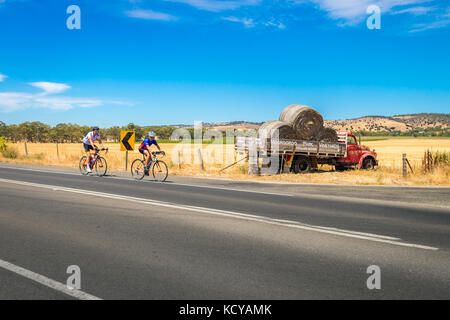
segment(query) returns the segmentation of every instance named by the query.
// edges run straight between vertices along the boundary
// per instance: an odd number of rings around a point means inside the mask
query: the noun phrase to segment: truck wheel
[[[293,163],[293,169],[294,173],[298,174],[299,173],[308,173],[311,169],[311,160],[307,157],[302,156],[297,158],[296,158]]]
[[[374,169],[375,165],[375,163],[373,159],[371,158],[366,158],[363,162],[362,168],[367,170],[371,170]]]

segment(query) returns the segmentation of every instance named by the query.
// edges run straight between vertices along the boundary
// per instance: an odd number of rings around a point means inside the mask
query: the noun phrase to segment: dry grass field
[[[221,168],[234,162],[239,155],[235,154],[233,145],[209,145],[161,144],[161,148],[166,152],[166,156],[163,160],[169,165],[169,175],[188,175],[218,177],[237,179],[254,179],[262,181],[273,181],[315,183],[375,185],[450,185],[450,170],[448,166],[426,173],[422,169],[422,158],[426,149],[450,152],[450,139],[425,139],[401,138],[362,142],[377,152],[380,166],[375,170],[371,171],[359,170],[350,170],[343,172],[336,172],[329,166],[321,166],[318,172],[300,175],[288,174],[271,176],[251,177],[247,176],[247,165],[244,161],[220,173]],[[7,159],[0,156],[0,161],[72,167],[78,167],[78,160],[83,155],[82,144],[58,144],[59,158],[58,157],[56,144],[42,143],[27,143],[28,156],[25,156],[25,148],[24,143],[8,145],[18,151],[19,157],[15,159]],[[106,144],[110,152],[104,156],[108,160],[109,170],[125,170],[125,153],[119,151],[119,144]],[[401,161],[403,153],[406,153],[414,170],[414,174],[408,172],[408,177],[406,181],[402,179]],[[136,151],[129,153],[129,160],[128,169],[133,160],[142,156]],[[198,153],[200,147],[205,170],[201,169]],[[182,165],[179,165],[178,157]]]

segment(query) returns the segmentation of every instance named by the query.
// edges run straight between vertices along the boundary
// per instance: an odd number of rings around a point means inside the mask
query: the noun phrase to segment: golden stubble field
[[[422,157],[425,150],[440,151],[450,152],[450,139],[400,138],[362,142],[364,144],[377,151],[380,166],[375,170],[370,171],[360,170],[350,170],[343,172],[335,172],[332,167],[326,166],[319,167],[319,172],[300,175],[286,174],[271,176],[251,177],[247,176],[247,165],[244,161],[220,173],[220,169],[240,158],[234,151],[234,145],[216,145],[160,144],[162,150],[166,151],[166,156],[163,160],[169,165],[169,175],[186,175],[258,180],[263,181],[275,181],[309,183],[351,184],[372,185],[450,185],[450,168],[441,168],[426,174],[421,168]],[[18,159],[6,159],[0,156],[0,161],[70,167],[78,167],[78,160],[84,153],[81,144],[58,144],[59,156],[58,156],[56,144],[44,143],[27,143],[28,156],[25,156],[25,148],[24,143],[8,144],[19,152]],[[106,144],[110,151],[105,156],[108,162],[109,170],[125,171],[125,153],[119,150],[119,144]],[[414,169],[414,174],[408,172],[408,180],[402,180],[402,153],[406,153]],[[134,159],[142,156],[136,151],[129,153],[128,162],[128,170]],[[204,170],[201,168],[198,149],[201,149]]]

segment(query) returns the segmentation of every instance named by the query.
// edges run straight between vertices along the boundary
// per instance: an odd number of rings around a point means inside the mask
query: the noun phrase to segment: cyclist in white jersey
[[[90,160],[91,150],[98,149],[96,145],[93,142],[98,141],[101,145],[103,148],[103,144],[101,138],[99,134],[99,128],[94,126],[93,131],[92,131],[87,134],[83,139],[83,146],[86,153],[87,159],[87,172],[91,174],[92,171],[90,167]]]

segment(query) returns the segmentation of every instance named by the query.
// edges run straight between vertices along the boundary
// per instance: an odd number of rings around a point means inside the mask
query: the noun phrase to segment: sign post
[[[120,150],[122,151],[126,151],[125,160],[125,171],[127,171],[128,157],[128,151],[134,151],[135,143],[135,132],[133,131],[121,131],[120,144]]]

